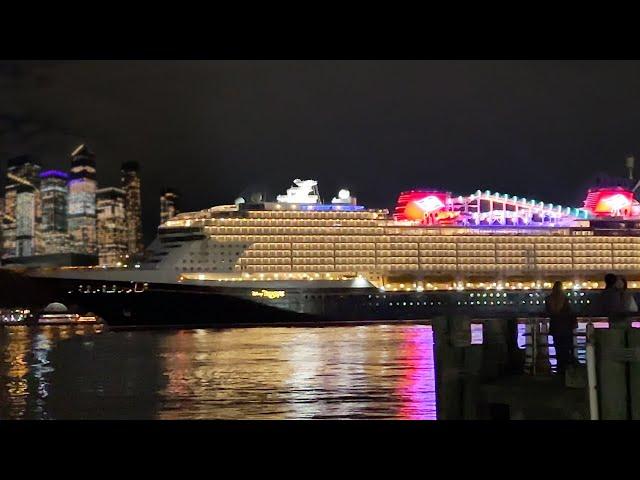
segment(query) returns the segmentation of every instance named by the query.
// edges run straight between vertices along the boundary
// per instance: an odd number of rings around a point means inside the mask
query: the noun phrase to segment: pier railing
[[[521,335],[524,341],[522,347],[526,351],[524,371],[533,375],[550,373],[557,364],[557,358],[556,343],[550,331],[550,317],[526,317],[516,319],[522,327]],[[582,316],[577,317],[577,328],[573,329],[572,350],[574,364],[587,365],[587,347],[589,343],[595,341],[593,337],[596,330],[614,328],[640,328],[640,315],[635,314],[617,315],[612,323],[607,316],[592,316],[588,317]]]
[[[573,330],[574,360],[563,375],[554,375],[556,364],[555,340],[549,332],[550,317],[538,315],[514,315],[473,317],[466,315],[450,314],[433,319],[439,418],[478,418],[478,400],[498,385],[517,385],[505,390],[506,397],[513,396],[519,388],[528,388],[533,398],[538,398],[540,405],[561,410],[565,400],[581,418],[604,419],[640,419],[640,314],[616,315],[610,318],[602,316],[577,316],[577,328]],[[580,407],[582,397],[586,403]]]

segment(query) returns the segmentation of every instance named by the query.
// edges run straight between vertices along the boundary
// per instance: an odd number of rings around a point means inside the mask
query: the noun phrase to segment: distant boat
[[[69,325],[76,324],[99,323],[99,319],[94,315],[86,315],[63,313],[44,313],[39,316],[38,321],[38,325]]]
[[[32,316],[30,310],[21,308],[16,308],[12,309],[0,309],[0,325],[23,325],[28,324]]]
[[[64,304],[57,302],[53,302],[47,306],[39,316],[38,321],[38,325],[65,325],[83,323],[97,323],[98,319],[94,314],[90,312],[85,315],[81,315],[77,313],[69,313],[67,308]]]

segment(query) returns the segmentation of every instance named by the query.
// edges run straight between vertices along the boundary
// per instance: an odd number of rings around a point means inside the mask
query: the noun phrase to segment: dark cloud
[[[196,209],[231,201],[252,184],[267,185],[272,193],[283,192],[294,177],[318,178],[323,196],[329,199],[342,185],[349,186],[364,204],[390,207],[401,189],[423,186],[442,187],[460,194],[482,188],[560,203],[580,203],[584,189],[598,172],[622,175],[624,155],[640,151],[640,62],[489,61],[223,61],[86,61],[78,62],[15,62],[0,64],[0,154],[37,153],[49,167],[68,167],[68,155],[77,143],[86,141],[97,154],[99,184],[110,185],[119,182],[119,164],[134,159],[141,164],[143,187],[143,218],[147,242],[151,238],[158,219],[158,195],[165,185],[180,189],[186,209]]]

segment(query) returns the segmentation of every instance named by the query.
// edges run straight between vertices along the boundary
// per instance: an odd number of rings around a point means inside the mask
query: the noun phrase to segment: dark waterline
[[[368,325],[323,328],[285,327],[242,328],[220,330],[106,331],[99,326],[19,327],[0,328],[0,419],[341,419],[378,418],[434,420],[436,409],[432,328],[427,325]]]

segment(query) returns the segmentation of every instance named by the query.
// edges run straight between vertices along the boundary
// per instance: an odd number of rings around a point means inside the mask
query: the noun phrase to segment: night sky
[[[71,61],[67,62],[0,62],[0,163],[4,177],[7,159],[23,153],[35,155],[46,168],[69,169],[69,154],[78,143],[86,143],[96,153],[99,187],[119,185],[119,166],[124,161],[136,160],[141,166],[145,242],[152,240],[159,216],[159,193],[164,186],[176,187],[182,194],[182,211],[193,210],[230,202],[249,187],[265,186],[273,194],[284,193],[294,178],[317,178],[323,200],[328,201],[343,187],[350,188],[361,204],[373,207],[392,207],[399,191],[416,187],[438,187],[461,195],[484,189],[580,207],[587,186],[600,172],[624,176],[624,156],[635,153],[640,173],[640,61],[338,61]]]

